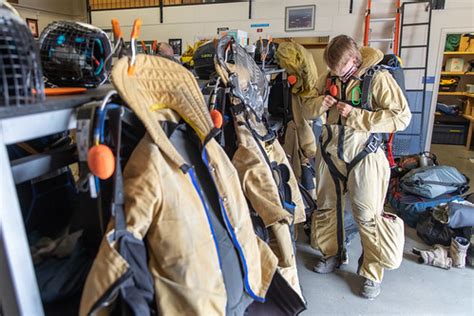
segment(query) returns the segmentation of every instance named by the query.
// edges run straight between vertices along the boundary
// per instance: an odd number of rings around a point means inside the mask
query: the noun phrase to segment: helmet
[[[104,83],[107,79],[112,66],[112,49],[110,41],[106,33],[100,29],[88,24],[77,22],[60,21],[51,23],[45,28],[40,37],[40,54],[45,76],[50,83],[59,86],[69,86],[96,87]]]
[[[0,3],[0,107],[28,105],[37,103],[43,101],[44,97],[44,87],[40,62],[35,41],[26,23],[16,14],[6,6]]]
[[[210,41],[201,45],[194,53],[193,57],[194,65],[194,69],[197,76],[201,79],[208,80],[215,72],[214,56],[216,51],[214,41]]]

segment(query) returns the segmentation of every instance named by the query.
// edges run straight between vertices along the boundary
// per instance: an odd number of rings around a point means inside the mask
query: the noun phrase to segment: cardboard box
[[[239,44],[244,47],[248,45],[248,33],[244,31],[240,30],[233,29],[223,32],[219,33],[220,37],[227,35],[234,37],[235,41]]]
[[[464,63],[464,59],[462,58],[448,58],[446,62],[445,71],[450,72],[461,72],[463,71]]]
[[[459,52],[474,52],[474,34],[464,34],[461,36],[460,43],[458,49]]]

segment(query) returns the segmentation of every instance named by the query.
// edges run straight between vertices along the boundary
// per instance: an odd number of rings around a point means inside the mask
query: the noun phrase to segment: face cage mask
[[[225,36],[218,41],[216,53],[216,57],[222,69],[228,73],[232,96],[240,101],[245,107],[245,116],[247,125],[260,140],[268,140],[275,137],[266,124],[267,108],[267,101],[269,92],[267,79],[262,71],[244,49],[229,36]]]

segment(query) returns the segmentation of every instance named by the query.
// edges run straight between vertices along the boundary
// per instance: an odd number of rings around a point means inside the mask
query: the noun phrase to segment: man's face
[[[355,57],[350,57],[347,62],[340,65],[333,70],[334,73],[339,77],[342,82],[347,82],[356,71],[357,71],[358,67]]]

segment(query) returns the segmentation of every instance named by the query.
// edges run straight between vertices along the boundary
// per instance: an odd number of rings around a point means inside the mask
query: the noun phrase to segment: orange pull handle
[[[141,19],[136,19],[134,22],[132,31],[131,35],[131,39],[134,40],[135,40],[139,37],[141,29],[142,22]]]
[[[114,18],[113,20],[112,18],[112,25],[115,41],[123,37],[123,34],[120,27],[118,20]]]
[[[287,80],[290,85],[292,86],[296,84],[297,82],[297,77],[293,75],[289,75],[291,76],[288,76]]]
[[[337,97],[338,93],[338,86],[334,84],[332,84],[329,89],[329,92],[332,97]]]

